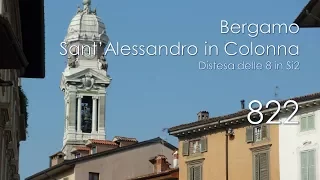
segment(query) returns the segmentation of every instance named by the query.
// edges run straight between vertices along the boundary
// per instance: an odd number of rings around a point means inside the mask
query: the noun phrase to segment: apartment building
[[[280,110],[276,117],[274,115],[277,110],[277,106],[270,106],[270,108],[263,108],[261,111],[266,120],[274,116],[274,122],[282,122],[282,124],[277,124],[267,125],[265,121],[257,125],[253,125],[248,122],[247,117],[250,110],[244,109],[244,101],[242,101],[242,109],[238,112],[222,116],[210,118],[208,111],[202,111],[198,113],[198,121],[169,128],[168,132],[179,139],[179,179],[194,180],[209,180],[213,179],[226,180],[236,180],[240,179],[253,180],[277,180],[281,179],[285,180],[289,179],[298,180],[317,180],[319,173],[317,172],[319,159],[318,141],[320,140],[318,132],[319,124],[316,119],[319,118],[319,103],[320,93],[315,93],[304,96],[292,98],[287,100],[280,101],[281,106],[290,100],[298,104],[293,103],[285,108]],[[294,115],[290,122],[297,122],[300,124],[284,124],[293,113]],[[296,113],[294,109],[298,109]]]
[[[280,129],[280,154],[281,180],[291,179],[294,180],[318,180],[320,175],[319,170],[320,165],[319,162],[320,152],[319,148],[320,138],[320,131],[319,133],[320,125],[320,117],[319,109],[318,94],[314,94],[311,101],[301,105],[302,109],[297,116],[293,117],[295,121],[300,121],[300,125],[295,127],[281,126]],[[302,10],[301,12],[295,20],[294,23],[298,24],[300,28],[309,28],[320,27],[320,2],[317,0],[310,0]]]
[[[19,172],[19,142],[26,140],[27,116],[27,98],[22,90],[20,82],[21,78],[44,78],[45,74],[44,65],[44,15],[43,10],[44,6],[43,1],[21,0],[0,0],[0,76],[0,180],[15,180],[20,179]]]
[[[226,180],[248,179],[259,180],[275,180],[279,179],[278,135],[278,126],[269,126],[264,124],[255,126],[250,126],[246,119],[248,112],[247,110],[242,110],[238,112],[224,116],[209,118],[209,112],[205,111],[199,112],[197,121],[192,123],[180,125],[169,129],[169,134],[178,137],[179,141],[179,172],[179,179],[192,180],[209,180],[213,179]]]

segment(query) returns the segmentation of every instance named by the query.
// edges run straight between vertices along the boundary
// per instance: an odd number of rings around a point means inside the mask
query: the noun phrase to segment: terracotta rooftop
[[[104,151],[94,154],[89,155],[74,159],[70,160],[65,160],[61,163],[46,169],[35,174],[29,177],[25,178],[25,180],[39,179],[43,179],[48,178],[47,174],[59,172],[63,171],[67,167],[69,168],[75,165],[75,164],[84,162],[92,160],[98,158],[108,156],[110,156],[117,153],[132,150],[136,148],[139,148],[143,146],[148,146],[151,144],[162,144],[167,147],[173,150],[175,150],[178,148],[165,141],[159,137],[156,138],[140,142],[130,145],[122,147],[116,148],[110,150]]]
[[[54,154],[49,157],[53,157],[59,155],[66,155],[61,151],[59,151]]]
[[[89,139],[89,141],[93,144],[98,144],[107,145],[111,145],[118,146],[118,144],[112,141],[106,140],[101,140]]]
[[[75,151],[90,151],[90,148],[85,146],[76,146],[75,149]]]
[[[150,180],[151,178],[155,178],[168,175],[172,174],[176,172],[178,173],[179,172],[179,168],[172,168],[174,169],[170,169],[162,172],[156,173],[157,172],[149,174],[140,176],[133,178],[127,180]],[[178,174],[174,175],[173,176],[172,178],[174,179],[175,178],[179,179],[178,178]]]
[[[197,121],[180,125],[172,127],[168,129],[168,133],[175,131],[180,130],[187,128],[189,128],[195,126],[206,124],[213,122],[229,119],[234,118],[245,115],[247,115],[250,111],[249,109],[245,109],[231,114],[215,117]],[[320,98],[320,92],[316,93],[315,93],[297,97],[292,98],[284,100],[279,101],[279,102],[282,106],[286,101],[291,100],[293,100],[297,102],[297,103],[307,101],[316,99]],[[268,108],[275,107],[277,106],[274,104],[270,104]],[[264,105],[264,108],[261,109],[264,110],[266,109]]]
[[[139,141],[135,138],[132,138],[119,136],[115,136],[113,139],[114,141],[118,140],[127,141],[133,142],[137,142]]]

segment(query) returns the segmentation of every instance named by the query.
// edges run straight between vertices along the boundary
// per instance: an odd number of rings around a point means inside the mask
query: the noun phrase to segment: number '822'
[[[296,121],[292,121],[292,119],[298,111],[298,109],[299,107],[297,102],[293,100],[289,100],[284,103],[283,106],[277,101],[275,100],[270,100],[265,106],[266,109],[268,109],[271,104],[275,104],[276,105],[275,110],[271,117],[267,120],[266,124],[274,125],[278,125],[282,124],[287,125],[299,124],[300,123]],[[256,125],[261,124],[264,119],[263,113],[261,111],[263,107],[262,103],[261,102],[257,100],[254,100],[249,103],[249,107],[250,111],[247,116],[248,122],[254,125]],[[280,120],[276,121],[274,119],[279,113],[281,109],[282,108],[288,108],[289,106],[294,108],[292,109],[294,109],[292,113],[282,122]],[[252,118],[253,114],[258,114],[258,118],[254,120]],[[254,105],[252,104],[258,104],[258,107],[254,109],[252,106]]]

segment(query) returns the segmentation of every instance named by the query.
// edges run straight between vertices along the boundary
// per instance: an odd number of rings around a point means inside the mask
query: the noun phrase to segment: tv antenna
[[[163,134],[161,138],[162,140],[161,139],[162,146],[161,151],[162,155],[164,155],[163,152],[164,154],[164,149],[163,144],[164,146],[165,141],[167,141],[167,132],[168,128],[163,128],[162,131]]]
[[[277,85],[275,88],[274,95],[275,99],[278,99],[279,93],[279,89],[280,89]]]

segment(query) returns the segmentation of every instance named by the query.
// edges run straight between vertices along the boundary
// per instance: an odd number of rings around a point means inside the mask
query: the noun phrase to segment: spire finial
[[[83,8],[85,12],[90,13],[91,9],[90,7],[91,5],[91,0],[83,0],[83,2],[84,8]]]

